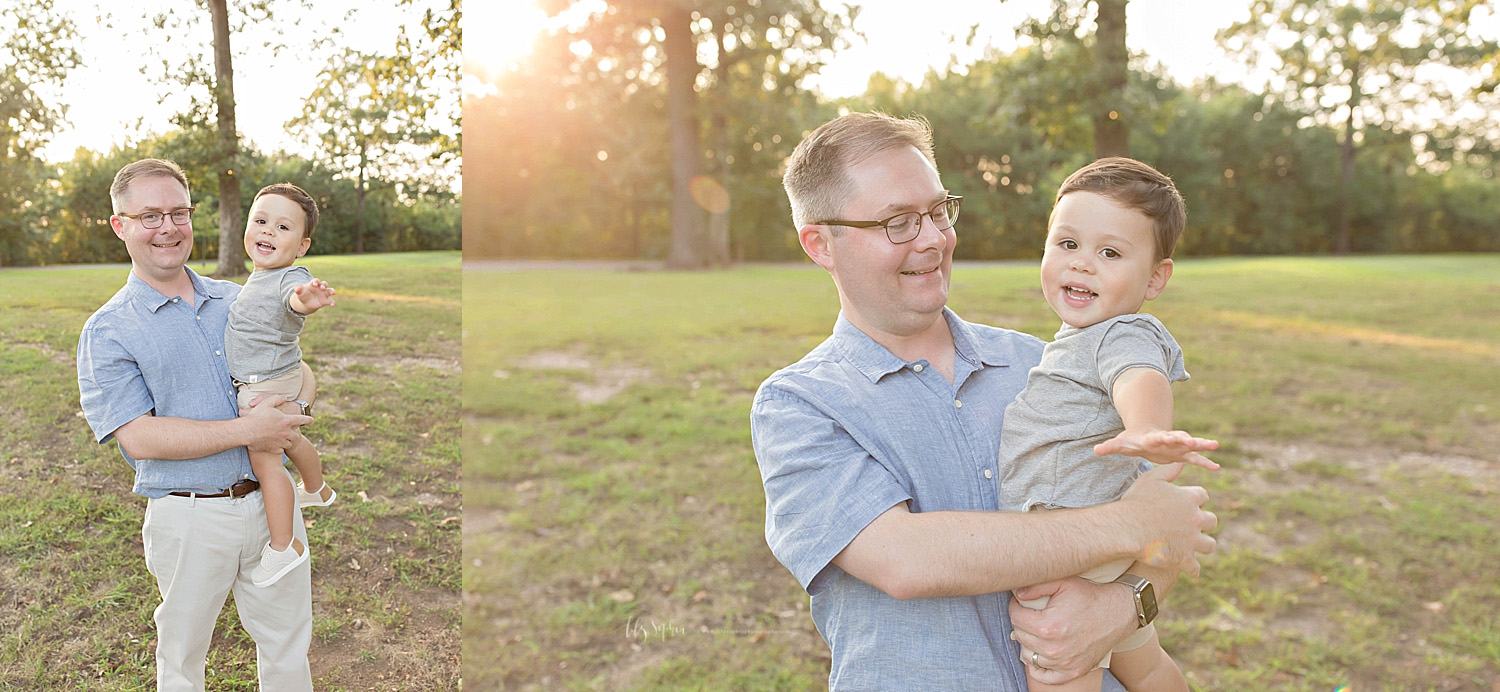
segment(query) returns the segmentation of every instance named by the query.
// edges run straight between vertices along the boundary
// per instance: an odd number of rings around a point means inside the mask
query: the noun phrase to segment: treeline
[[[321,212],[311,254],[452,249],[460,248],[460,199],[454,185],[461,145],[458,105],[460,68],[459,0],[400,0],[394,5],[407,15],[391,48],[373,53],[355,51],[339,42],[344,28],[336,22],[319,26],[320,38],[297,47],[307,64],[325,56],[314,88],[303,100],[302,113],[283,126],[304,145],[305,154],[263,153],[241,139],[234,116],[233,62],[247,57],[233,48],[249,42],[276,54],[289,18],[306,4],[296,0],[209,0],[154,12],[125,7],[119,17],[103,10],[97,18],[120,32],[182,37],[177,44],[150,42],[120,59],[148,59],[141,72],[158,72],[152,82],[190,98],[187,109],[172,116],[166,134],[139,134],[106,152],[79,149],[72,160],[60,164],[44,160],[40,153],[66,122],[66,105],[50,99],[72,71],[85,67],[75,46],[81,39],[72,14],[49,3],[0,3],[0,266],[125,261],[129,255],[108,224],[112,212],[108,189],[117,170],[131,161],[152,156],[176,161],[188,175],[194,205],[194,259],[217,259],[216,276],[236,276],[245,273],[242,240],[245,215],[260,187],[277,181],[298,184],[319,201]]]
[[[927,117],[935,131],[938,163],[946,185],[965,198],[957,256],[972,259],[1039,257],[1053,195],[1066,174],[1093,158],[1098,84],[1093,39],[1057,17],[1014,52],[994,51],[972,64],[930,74],[917,86],[876,75],[860,98],[825,101],[800,84],[828,54],[816,48],[755,53],[752,58],[702,66],[694,78],[699,102],[696,121],[681,129],[670,116],[669,76],[663,68],[661,26],[599,26],[543,37],[530,59],[492,77],[494,93],[469,99],[465,108],[465,254],[484,257],[667,258],[672,251],[673,177],[683,168],[671,144],[685,128],[700,146],[691,195],[704,218],[722,214],[732,260],[800,259],[780,178],[782,162],[805,133],[844,110],[874,110]],[[1361,117],[1357,132],[1339,119],[1343,111],[1294,94],[1261,92],[1211,81],[1183,86],[1137,55],[1131,62],[1118,109],[1128,132],[1129,154],[1170,174],[1188,199],[1189,227],[1179,252],[1194,255],[1320,253],[1341,250],[1340,219],[1348,219],[1347,250],[1356,252],[1500,251],[1500,181],[1496,181],[1496,125],[1418,127],[1408,117]],[[747,53],[759,34],[752,28],[727,43],[723,36],[755,21],[764,35],[784,37],[817,22],[842,32],[840,19],[807,15],[798,3],[767,3],[755,17],[703,9],[694,27],[700,55],[727,44]],[[1401,104],[1377,104],[1370,93],[1353,108],[1398,113]],[[595,24],[621,24],[630,17],[622,10],[595,17]],[[1059,11],[1087,9],[1085,3],[1058,3]],[[838,43],[820,35],[816,46],[832,50]]]
[[[219,191],[209,152],[192,134],[179,131],[101,153],[79,148],[73,160],[57,166],[47,184],[38,186],[28,212],[34,223],[5,238],[0,248],[0,266],[130,261],[125,249],[108,224],[112,212],[108,189],[117,170],[129,162],[148,157],[172,159],[185,169],[195,207],[193,260],[217,258],[219,242]],[[392,181],[373,179],[365,182],[369,189],[364,209],[364,251],[373,252],[458,249],[460,245],[460,204],[457,195],[444,184],[419,180]],[[245,217],[256,192],[267,183],[290,182],[304,188],[319,202],[320,218],[308,255],[352,253],[358,228],[356,183],[313,161],[286,153],[268,155],[246,147],[241,150],[242,169],[239,173],[241,219]]]

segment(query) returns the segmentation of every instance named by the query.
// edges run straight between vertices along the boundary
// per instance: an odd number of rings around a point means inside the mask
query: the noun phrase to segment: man
[[[261,690],[299,691],[312,689],[307,653],[311,638],[310,568],[302,566],[270,588],[254,587],[250,575],[268,538],[264,510],[245,448],[275,452],[291,445],[308,416],[280,413],[281,397],[269,397],[241,418],[222,351],[228,308],[240,289],[237,284],[200,277],[185,266],[192,249],[191,206],[187,182],[181,168],[169,161],[148,158],[122,167],[111,186],[111,227],[126,246],[133,265],[125,286],[86,322],[77,347],[81,406],[99,443],[114,439],[135,471],[133,491],[148,498],[142,534],[147,570],[156,577],[162,600],[154,614],[158,632],[156,659],[159,691],[204,690],[205,662],[217,616],[232,589],[244,629],[255,640]],[[298,403],[305,414],[314,388],[307,378]],[[297,536],[306,541],[300,516],[295,523]]]
[[[790,157],[784,180],[802,248],[833,277],[842,308],[832,336],[800,361],[766,379],[752,407],[752,436],[767,495],[767,539],[771,549],[810,594],[812,615],[832,654],[831,690],[1025,690],[1025,662],[1041,682],[1060,683],[1080,676],[1154,613],[1153,593],[1167,592],[1180,571],[1197,574],[1196,554],[1212,552],[1215,516],[1201,509],[1208,496],[1202,488],[1172,486],[1181,464],[1147,472],[1119,501],[1091,508],[1037,513],[998,512],[996,465],[1004,409],[1022,388],[1043,347],[1038,338],[963,321],[947,307],[958,203],[940,184],[926,122],[855,113],[835,119],[811,133]],[[1148,586],[1095,585],[1072,576],[1113,559],[1148,555],[1159,558],[1131,568]],[[1026,587],[1022,597],[1052,596],[1048,608],[1035,612],[1012,604],[1008,590]],[[1123,689],[1107,675],[1104,690]]]

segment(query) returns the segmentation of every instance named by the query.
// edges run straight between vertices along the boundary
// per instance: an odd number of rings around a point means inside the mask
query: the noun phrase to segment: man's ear
[[[826,270],[832,271],[833,261],[833,253],[831,245],[831,231],[828,226],[808,224],[799,228],[798,235],[799,243],[811,260]]]
[[[1162,293],[1173,271],[1173,261],[1170,257],[1158,262],[1151,275],[1145,296],[1146,300],[1153,300]]]
[[[112,215],[109,220],[110,225],[116,236],[122,240],[124,240],[124,222],[122,218],[117,215]]]

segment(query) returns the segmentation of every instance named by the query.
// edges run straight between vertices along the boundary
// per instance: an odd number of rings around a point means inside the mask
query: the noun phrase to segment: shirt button
[[[195,316],[195,319],[199,321],[201,321],[201,316]]]
[[[954,402],[956,408],[962,408],[962,404],[961,400],[955,399]]]
[[[913,366],[913,370],[918,373],[922,372],[924,370],[924,366],[920,363]]]
[[[216,356],[218,355],[222,355],[221,352],[221,351],[216,350],[215,352]]]
[[[989,468],[984,470],[984,475],[986,479],[991,479],[992,477],[992,472]]]

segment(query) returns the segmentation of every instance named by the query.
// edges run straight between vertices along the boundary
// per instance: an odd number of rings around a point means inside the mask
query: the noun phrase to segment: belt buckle
[[[229,486],[227,494],[233,498],[240,498],[245,496],[258,489],[258,483],[249,479],[244,479]]]

